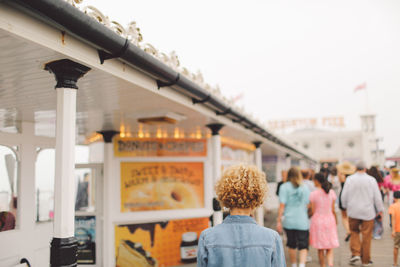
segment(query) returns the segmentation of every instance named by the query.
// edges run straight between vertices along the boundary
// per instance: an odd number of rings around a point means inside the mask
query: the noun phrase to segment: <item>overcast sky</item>
[[[352,92],[357,85],[366,82],[370,108],[377,116],[377,133],[385,139],[382,144],[388,155],[393,154],[400,144],[399,109],[400,85],[400,0],[345,0],[257,1],[253,0],[243,1],[204,0],[200,1],[180,0],[157,1],[85,0],[83,5],[93,5],[109,17],[125,26],[131,21],[136,21],[146,42],[150,43],[163,52],[176,51],[182,65],[194,72],[200,69],[206,82],[220,85],[222,93],[229,97],[245,92],[240,104],[262,121],[291,118],[305,118],[329,116],[344,116],[347,129],[360,129],[359,115],[365,110],[365,91]]]

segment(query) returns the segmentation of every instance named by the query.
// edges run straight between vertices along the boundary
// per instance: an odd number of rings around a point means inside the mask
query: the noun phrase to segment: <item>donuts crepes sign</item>
[[[189,138],[185,139],[165,138],[158,139],[158,138],[125,138],[117,138],[114,143],[114,152],[116,157],[179,157],[183,156],[198,157],[203,157],[207,156],[207,147],[205,139],[197,139]]]
[[[150,210],[183,209],[195,209],[204,207],[204,171],[202,162],[121,162],[121,212],[143,211]]]

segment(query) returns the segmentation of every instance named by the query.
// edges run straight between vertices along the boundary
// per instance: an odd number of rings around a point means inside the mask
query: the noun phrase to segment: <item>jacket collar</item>
[[[255,220],[252,217],[243,215],[230,215],[226,217],[223,222],[224,223],[232,224],[233,223],[248,223],[257,224]]]

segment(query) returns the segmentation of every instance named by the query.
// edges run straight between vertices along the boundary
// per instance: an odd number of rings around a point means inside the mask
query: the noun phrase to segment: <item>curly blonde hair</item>
[[[263,204],[267,190],[266,175],[255,166],[235,165],[237,166],[232,166],[225,170],[221,178],[217,183],[215,187],[217,197],[222,206],[229,208],[238,208],[245,209],[249,208],[253,209]]]

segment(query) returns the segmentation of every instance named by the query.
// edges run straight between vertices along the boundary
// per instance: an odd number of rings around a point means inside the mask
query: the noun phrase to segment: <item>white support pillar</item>
[[[20,142],[20,181],[17,207],[19,226],[22,231],[27,234],[26,238],[32,240],[34,239],[35,221],[35,179],[34,179],[36,156],[36,148],[34,140],[34,123],[30,122],[22,122],[22,139]],[[26,259],[34,259],[35,255],[31,248],[32,244],[29,242],[20,242],[20,248],[23,252]]]
[[[222,159],[221,158],[221,138],[219,132],[224,125],[222,124],[215,123],[206,125],[212,132],[211,143],[211,156],[213,183],[215,184],[221,176]],[[215,192],[214,191],[213,206],[214,211],[213,216],[213,226],[220,224],[223,220],[223,213],[221,208],[216,198]]]
[[[252,143],[256,146],[255,155],[255,159],[256,167],[260,170],[262,171],[262,157],[261,142],[260,142],[257,141]],[[263,205],[256,209],[255,216],[256,221],[259,225],[264,226],[264,209]]]
[[[51,243],[51,251],[50,262],[51,266],[76,266],[77,256],[77,242],[74,236],[75,208],[75,177],[74,173],[75,167],[75,146],[76,112],[76,97],[78,88],[76,84],[77,80],[85,74],[90,69],[82,65],[67,59],[63,59],[46,64],[45,69],[49,71],[55,75],[57,82],[56,89],[57,99],[56,122],[55,176],[54,201],[54,227],[53,239]]]
[[[103,186],[103,256],[102,254],[104,266],[115,266],[114,247],[114,230],[111,216],[111,212],[113,208],[111,198],[112,193],[110,183],[112,183],[113,173],[113,145],[112,140],[113,136],[120,132],[112,130],[98,132],[103,135],[104,145],[104,173],[103,177],[104,181]]]
[[[76,96],[77,90],[68,88],[57,88],[57,116],[56,126],[55,171],[54,208],[55,212],[54,217],[54,237],[61,238],[70,237],[74,236],[74,222],[75,212],[74,205],[75,185],[74,176],[75,154],[75,137],[76,101]]]

